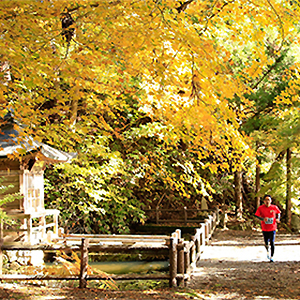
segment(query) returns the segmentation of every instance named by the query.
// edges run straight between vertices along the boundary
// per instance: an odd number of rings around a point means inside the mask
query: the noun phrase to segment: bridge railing
[[[154,221],[154,223],[158,224],[165,223],[163,224],[174,223],[184,223],[186,226],[190,223],[197,223],[201,222],[210,216],[214,215],[216,219],[215,221],[219,223],[219,218],[218,209],[189,209],[186,207],[179,209],[163,209],[159,207],[154,208],[156,209],[146,209],[144,210],[148,215],[150,219]],[[168,215],[172,215],[172,217],[168,217]],[[176,219],[174,219],[174,215],[176,215]]]
[[[0,248],[0,281],[33,280],[78,280],[80,288],[86,288],[88,280],[108,280],[108,278],[115,280],[169,280],[170,287],[183,285],[190,279],[190,275],[192,271],[196,266],[218,223],[218,215],[217,211],[210,211],[209,217],[203,221],[195,231],[188,242],[182,238],[180,229],[178,229],[170,235],[101,235],[78,235],[74,234],[62,236],[53,240],[51,244],[27,245],[15,245],[11,244],[7,245],[3,244]],[[79,252],[81,253],[81,261],[80,274],[73,276],[17,275],[12,275],[2,274],[3,251],[20,251],[33,251],[38,250],[49,251],[61,250]],[[88,267],[88,258],[90,252],[113,253],[145,254],[163,255],[169,259],[169,274],[160,273],[154,274],[136,274],[114,275],[102,276],[104,275],[90,275],[87,273]]]

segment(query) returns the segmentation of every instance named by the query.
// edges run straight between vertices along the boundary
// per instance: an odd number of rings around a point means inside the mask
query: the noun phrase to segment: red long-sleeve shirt
[[[277,206],[275,205],[271,205],[268,207],[264,204],[260,206],[259,207],[254,215],[259,217],[266,218],[267,216],[268,220],[266,222],[263,220],[261,221],[261,225],[262,231],[273,231],[277,229],[276,216],[276,214],[280,214],[281,212]]]

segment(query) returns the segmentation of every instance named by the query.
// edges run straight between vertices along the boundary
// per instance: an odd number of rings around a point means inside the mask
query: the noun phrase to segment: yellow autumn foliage
[[[0,40],[1,85],[0,104],[2,108],[12,107],[17,115],[28,126],[27,131],[33,130],[36,136],[47,134],[47,138],[54,143],[59,143],[63,135],[68,142],[68,148],[78,139],[74,134],[88,132],[91,126],[101,126],[110,133],[114,130],[100,117],[112,107],[122,106],[122,97],[126,94],[138,99],[141,107],[154,118],[163,119],[174,127],[182,138],[193,145],[193,150],[199,152],[199,156],[205,157],[219,145],[223,156],[230,156],[234,151],[240,158],[238,164],[251,155],[247,140],[238,130],[248,108],[253,105],[250,100],[239,107],[233,107],[227,102],[237,96],[241,97],[255,85],[274,62],[274,57],[266,55],[265,48],[266,41],[272,41],[278,54],[288,44],[299,43],[297,27],[300,12],[292,2],[280,0],[195,1],[153,0],[121,1],[60,0],[38,1],[23,0],[15,1],[4,0],[0,2],[1,35]],[[244,48],[251,49],[252,56],[240,56],[245,67],[239,71],[238,64],[232,60],[232,53],[237,52],[242,53]],[[77,103],[87,116],[97,116],[97,120],[77,119]],[[56,114],[64,117],[66,121],[59,124],[51,124],[51,117]],[[137,88],[132,86],[132,79],[137,79],[145,94],[137,96]],[[62,29],[62,22],[67,15],[74,20],[69,27]],[[290,101],[283,95],[275,101]],[[47,111],[47,103],[54,105]],[[3,67],[5,63],[9,65],[9,69]],[[67,34],[71,37],[68,41]]]

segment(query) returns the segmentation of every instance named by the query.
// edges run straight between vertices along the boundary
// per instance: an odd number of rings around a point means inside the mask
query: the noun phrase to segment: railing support
[[[191,267],[191,257],[190,253],[192,245],[191,244],[192,242],[185,241],[184,244],[184,273],[190,275]]]
[[[200,257],[216,226],[216,221],[218,221],[218,215],[214,211],[213,216],[209,216],[205,221],[200,223],[198,228],[195,230],[195,234],[188,243],[181,236],[181,230],[179,229],[172,233],[171,237],[167,236],[158,236],[159,240],[162,244],[159,249],[167,256],[169,252],[169,275],[165,275],[161,277],[155,276],[156,279],[161,278],[169,280],[170,287],[182,286],[190,278],[190,274],[193,268],[195,268]],[[87,288],[87,280],[95,280],[90,276],[88,276],[88,259],[89,251],[102,251],[103,245],[94,245],[96,236],[92,235],[80,235],[79,242],[81,237],[81,246],[76,246],[76,251],[81,251],[80,274],[76,276],[65,278],[56,278],[56,280],[79,280],[79,288]],[[49,250],[49,245],[21,247],[19,246],[14,248],[3,245],[0,238],[0,280],[31,280],[31,277],[17,279],[9,277],[6,275],[1,275],[2,271],[2,250],[15,250],[19,249],[28,250]],[[104,248],[108,251],[112,251],[113,253],[117,253],[116,250],[123,252],[125,250],[131,250],[123,245],[118,249],[112,248],[114,249]],[[55,277],[44,277],[40,280],[51,280]],[[125,240],[128,240],[129,237],[132,242],[133,237],[125,235]],[[27,231],[31,224],[24,224],[28,227],[23,231]],[[66,244],[63,246],[66,247],[68,237],[64,237]],[[150,240],[150,236],[147,236],[146,241]],[[96,276],[98,281],[103,279]],[[146,250],[142,247],[141,248],[144,252]],[[59,235],[64,235],[61,231]],[[71,234],[69,238],[74,237]],[[140,242],[141,236],[138,238]],[[154,251],[157,251],[157,246]],[[57,250],[56,246],[54,249]]]
[[[195,236],[197,235],[193,236],[191,241],[192,245],[191,244],[190,255],[191,267],[193,270],[196,266],[197,258],[197,251],[196,253],[197,245],[196,247],[197,243],[197,236]]]
[[[178,275],[182,275],[177,277],[177,286],[182,286],[184,282],[185,267],[184,254],[184,244],[183,239],[180,239],[178,244],[177,247],[178,253],[177,270]]]
[[[88,239],[84,239],[83,237],[81,247],[81,260],[80,273],[79,284],[79,288],[86,288],[87,286],[87,279],[86,281],[88,266]]]
[[[157,205],[156,210],[156,224],[159,224],[159,208]]]
[[[187,218],[188,220],[187,215],[187,207],[184,207],[184,224],[187,225]]]
[[[170,260],[169,275],[170,273],[169,286],[171,287],[175,287],[177,284],[176,278],[177,274],[177,237],[172,236],[170,239]]]

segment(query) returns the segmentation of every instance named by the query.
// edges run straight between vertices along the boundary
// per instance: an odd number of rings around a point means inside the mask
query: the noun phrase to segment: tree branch
[[[181,2],[180,0],[180,3],[181,5],[175,9],[179,12],[177,13],[180,13],[186,9],[190,3],[194,2],[196,0],[188,0],[185,2]]]

